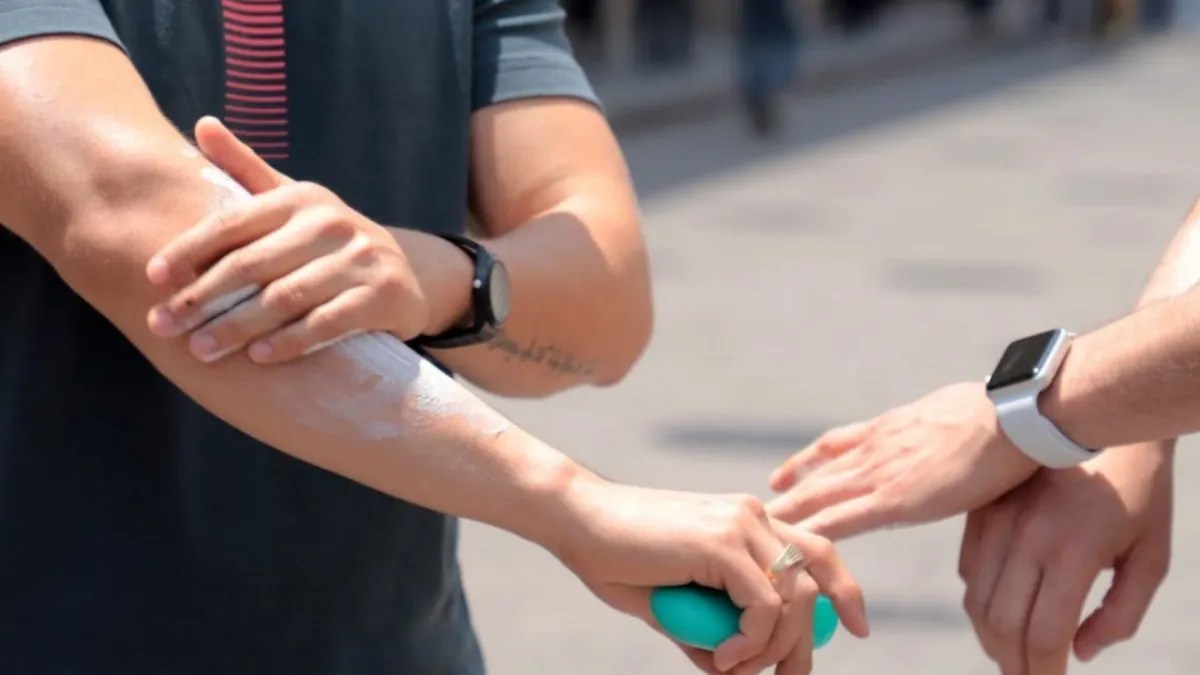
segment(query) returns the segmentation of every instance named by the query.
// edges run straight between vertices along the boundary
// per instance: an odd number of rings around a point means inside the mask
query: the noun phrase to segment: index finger
[[[288,190],[280,189],[233,203],[205,217],[192,227],[180,233],[160,249],[148,263],[147,274],[154,283],[182,286],[192,282],[205,270],[228,253],[258,239],[286,223],[295,210],[294,197]]]

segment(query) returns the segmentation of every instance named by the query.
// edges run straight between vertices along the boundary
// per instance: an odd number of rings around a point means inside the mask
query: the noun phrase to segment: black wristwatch
[[[503,263],[480,244],[468,238],[456,235],[438,234],[438,236],[457,246],[467,254],[475,263],[471,292],[472,309],[469,323],[464,326],[457,326],[437,335],[429,336],[422,335],[411,340],[409,344],[423,348],[444,349],[468,346],[485,342],[493,338],[509,315],[510,288],[508,272]]]

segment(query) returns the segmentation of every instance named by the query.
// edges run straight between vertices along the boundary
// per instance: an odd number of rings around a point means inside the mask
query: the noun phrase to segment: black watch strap
[[[435,234],[439,237],[455,245],[470,257],[474,264],[474,272],[471,284],[471,310],[468,324],[451,328],[439,334],[430,336],[422,335],[411,340],[410,344],[424,348],[445,349],[479,344],[492,339],[507,316],[507,307],[496,307],[493,297],[493,284],[504,284],[507,291],[507,274],[501,262],[479,243],[464,236],[449,234]]]

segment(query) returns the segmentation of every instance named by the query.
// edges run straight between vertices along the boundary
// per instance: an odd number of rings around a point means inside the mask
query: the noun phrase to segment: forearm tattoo
[[[489,349],[502,352],[506,362],[518,361],[522,363],[539,364],[558,374],[588,376],[593,374],[598,364],[597,360],[586,360],[550,344],[545,344],[533,339],[524,348],[505,332],[501,331],[487,343]]]

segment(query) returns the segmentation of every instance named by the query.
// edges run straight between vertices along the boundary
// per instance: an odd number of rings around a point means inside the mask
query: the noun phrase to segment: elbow
[[[599,387],[611,387],[624,381],[642,357],[649,345],[653,331],[653,304],[651,287],[646,266],[642,265],[634,280],[628,283],[625,292],[610,294],[612,299],[608,329],[599,332],[606,335],[609,347],[606,357],[598,366],[594,375],[594,384]]]
[[[80,295],[93,304],[103,296],[136,297],[142,294],[135,292],[150,284],[143,271],[152,254],[173,234],[168,214],[202,212],[204,196],[194,188],[196,178],[183,169],[180,160],[126,147],[99,165],[108,167],[102,174],[88,180],[87,188],[67,215],[46,256],[62,278]]]

